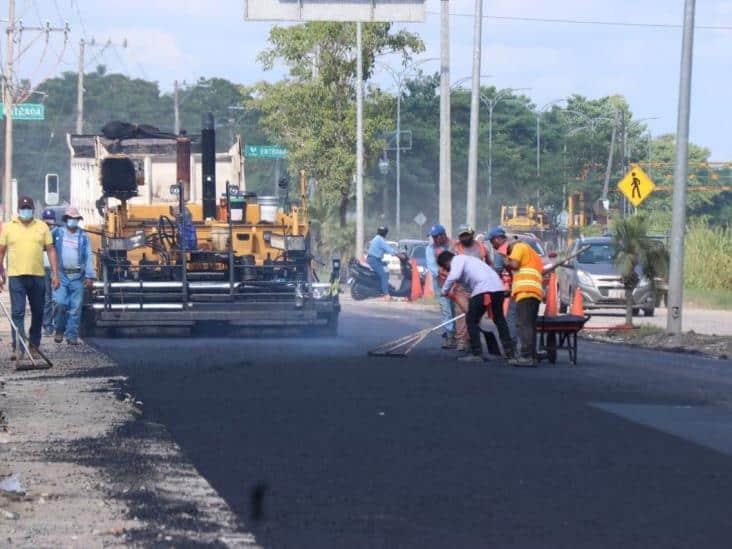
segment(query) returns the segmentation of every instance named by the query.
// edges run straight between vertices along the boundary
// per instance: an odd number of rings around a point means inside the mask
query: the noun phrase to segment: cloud
[[[177,37],[170,32],[147,28],[116,28],[108,30],[104,36],[109,36],[113,42],[120,43],[125,39],[127,43],[127,51],[119,50],[121,56],[128,58],[133,63],[144,67],[144,71],[152,75],[156,75],[160,73],[177,73],[187,75],[195,74],[200,64],[197,57],[186,52],[180,47]]]

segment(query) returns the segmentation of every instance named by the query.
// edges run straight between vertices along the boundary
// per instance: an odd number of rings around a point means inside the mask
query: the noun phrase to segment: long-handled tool
[[[18,341],[31,362],[32,368],[36,369],[43,368],[50,368],[54,366],[47,356],[38,349],[34,349],[37,353],[44,361],[46,365],[45,367],[37,365],[24,337],[13,321],[11,316],[2,300],[0,300],[0,307],[3,313],[8,320],[12,329],[16,336],[16,341]],[[16,369],[21,370],[28,369],[30,368],[17,367]]]
[[[544,266],[543,271],[545,273],[550,272],[563,265],[564,265],[573,259],[591,248],[590,244],[581,248],[575,252],[551,264]]]
[[[418,344],[424,340],[427,336],[443,327],[464,317],[466,314],[462,314],[431,328],[427,328],[388,342],[368,351],[368,356],[406,357],[409,352]]]

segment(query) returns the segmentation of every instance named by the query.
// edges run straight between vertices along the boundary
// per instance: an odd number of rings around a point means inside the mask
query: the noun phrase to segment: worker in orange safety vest
[[[494,249],[500,250],[506,245],[505,264],[502,266],[512,274],[511,291],[511,298],[516,302],[517,330],[521,344],[519,356],[509,362],[515,366],[533,366],[537,365],[536,350],[536,321],[540,305],[543,298],[543,263],[540,256],[526,243],[519,241],[509,243],[504,229],[497,227],[490,232],[489,239]]]

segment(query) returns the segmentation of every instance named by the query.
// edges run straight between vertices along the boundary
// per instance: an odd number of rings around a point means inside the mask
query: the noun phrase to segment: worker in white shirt
[[[480,362],[484,360],[481,343],[480,322],[488,307],[490,307],[493,321],[497,328],[507,358],[513,357],[513,348],[502,305],[505,294],[502,281],[495,271],[485,262],[475,257],[463,255],[455,255],[448,251],[441,253],[437,260],[440,267],[448,272],[447,278],[442,288],[443,295],[448,295],[453,285],[458,283],[470,292],[470,299],[465,319],[472,353],[457,360],[469,362]]]

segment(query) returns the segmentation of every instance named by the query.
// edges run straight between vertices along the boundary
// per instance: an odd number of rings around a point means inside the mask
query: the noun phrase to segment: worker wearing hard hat
[[[505,268],[511,272],[513,276],[511,287],[511,298],[516,301],[518,335],[521,343],[519,356],[509,362],[515,366],[533,366],[537,365],[536,350],[536,322],[540,304],[543,298],[543,263],[540,257],[528,244],[519,241],[508,243],[507,235],[500,226],[491,231],[488,237],[494,249],[506,251]]]
[[[478,258],[489,264],[491,263],[489,254],[486,246],[484,242],[475,238],[475,230],[469,225],[461,225],[458,231],[458,242],[456,245],[456,251],[457,255],[466,255]]]
[[[432,226],[428,235],[432,239],[426,248],[425,257],[426,268],[431,275],[434,292],[439,304],[443,323],[448,321],[456,316],[453,302],[447,297],[442,295],[441,288],[445,278],[444,274],[440,272],[439,266],[437,262],[437,258],[442,252],[452,250],[453,244],[447,233],[446,228],[441,224],[436,224]],[[442,348],[447,349],[454,349],[457,347],[456,332],[456,326],[455,322],[450,322],[445,326],[445,330],[442,335],[443,339]]]

